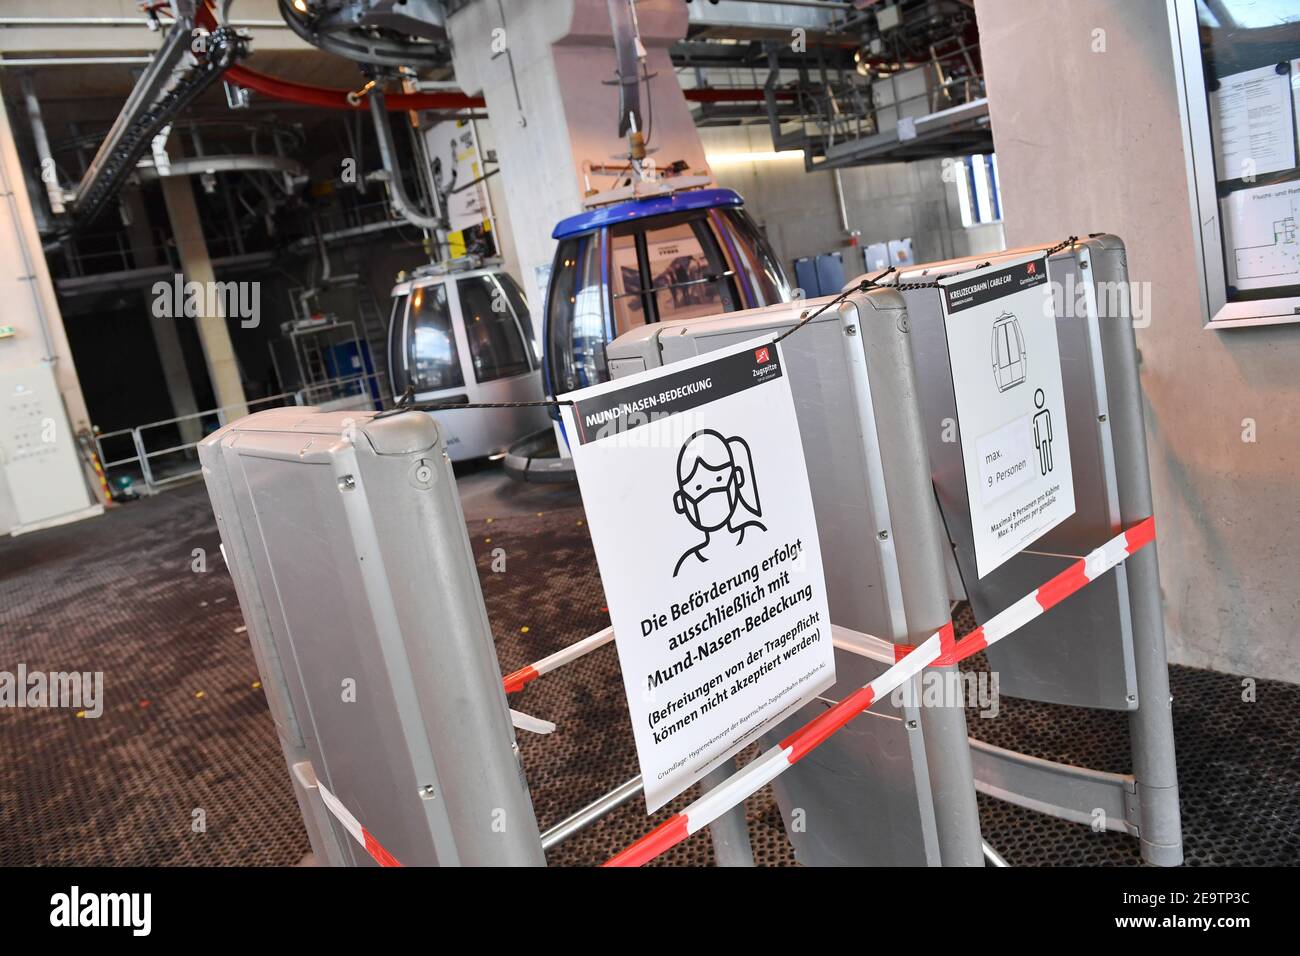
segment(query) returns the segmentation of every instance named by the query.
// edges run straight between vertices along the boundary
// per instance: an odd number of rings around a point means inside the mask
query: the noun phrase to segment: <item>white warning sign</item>
[[[972,524],[977,571],[981,578],[1074,513],[1075,505],[1055,314],[1044,254],[1007,264],[1003,263],[939,280]]]
[[[759,340],[562,396],[575,402],[562,412],[613,625],[649,811],[653,812],[834,682],[830,619],[810,490],[791,392],[778,345]]]

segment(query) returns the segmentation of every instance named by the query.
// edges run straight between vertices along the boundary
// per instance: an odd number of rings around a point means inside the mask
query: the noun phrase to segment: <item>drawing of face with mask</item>
[[[677,467],[678,490],[673,497],[675,511],[685,516],[692,526],[704,533],[704,540],[682,554],[674,570],[674,578],[691,557],[701,562],[709,560],[710,555],[742,544],[747,529],[768,530],[757,518],[762,514],[749,444],[741,437],[725,438],[716,431],[709,429],[697,432],[688,438],[679,452]]]

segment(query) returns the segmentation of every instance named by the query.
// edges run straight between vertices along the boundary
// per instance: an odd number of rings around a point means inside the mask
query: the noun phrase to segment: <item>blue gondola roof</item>
[[[598,228],[647,217],[698,209],[743,206],[743,200],[733,189],[713,188],[686,191],[627,201],[593,209],[564,219],[555,228],[552,235],[553,239],[562,239],[592,231]]]

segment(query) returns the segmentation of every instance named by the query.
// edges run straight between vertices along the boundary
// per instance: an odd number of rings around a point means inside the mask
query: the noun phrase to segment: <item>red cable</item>
[[[368,109],[364,95],[355,105],[348,100],[349,91],[306,85],[270,76],[235,64],[226,70],[225,76],[229,81],[273,98],[314,107],[348,110]],[[462,92],[411,93],[396,93],[385,96],[387,109],[394,112],[410,110],[457,110],[486,108],[483,97],[469,95]],[[700,88],[683,90],[687,101],[704,102],[762,101],[765,92],[760,89],[733,89]],[[213,30],[218,26],[210,10],[202,3],[196,10],[197,22],[206,29]],[[794,94],[790,91],[777,91],[777,99],[791,99]]]
[[[364,95],[355,106],[348,99],[349,91],[310,86],[276,78],[237,65],[229,68],[224,75],[232,82],[276,99],[311,106],[334,109],[369,109]],[[411,94],[388,94],[385,98],[388,111],[423,110],[459,110],[485,107],[483,97],[472,97],[462,92],[439,92]]]
[[[335,109],[367,109],[364,95],[355,106],[347,100],[349,91],[310,86],[276,78],[237,65],[228,68],[225,75],[230,81],[276,99],[317,107]],[[386,106],[391,111],[418,110],[455,110],[485,108],[485,99],[460,92],[415,93],[386,95]],[[760,101],[765,97],[762,89],[736,89],[696,88],[682,91],[688,101],[709,103],[720,102]],[[792,99],[794,94],[790,91],[776,91],[777,99]]]
[[[312,86],[276,78],[236,64],[228,68],[224,75],[229,81],[276,99],[315,107],[350,110],[368,108],[364,96],[355,105],[348,100],[349,91]],[[485,107],[483,97],[472,97],[462,92],[439,92],[439,93],[393,94],[386,97],[388,111],[423,110],[459,110]],[[196,10],[197,24],[210,31],[217,29],[216,20],[206,3],[201,3]]]

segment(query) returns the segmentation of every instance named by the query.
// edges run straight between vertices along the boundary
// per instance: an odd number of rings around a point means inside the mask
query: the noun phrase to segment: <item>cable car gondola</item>
[[[500,267],[471,257],[420,269],[393,287],[388,346],[393,395],[400,398],[410,385],[414,402],[460,404],[537,401],[543,397],[541,376],[528,309],[520,289],[512,277]],[[503,454],[514,440],[547,428],[546,412],[539,407],[452,410],[432,413],[444,430],[448,455],[455,462]]]
[[[790,300],[791,290],[783,270],[734,189],[709,188],[670,192],[594,208],[559,222],[552,235],[558,242],[549,282],[543,328],[543,370],[546,393],[553,396],[610,379],[604,352],[608,342],[632,328],[647,324],[748,309]],[[546,457],[538,441],[512,449],[505,462],[509,473],[525,480],[573,480],[568,457]],[[558,430],[559,414],[553,407],[550,412]]]

